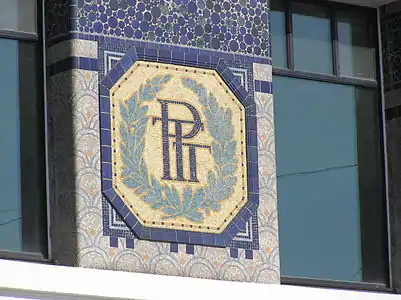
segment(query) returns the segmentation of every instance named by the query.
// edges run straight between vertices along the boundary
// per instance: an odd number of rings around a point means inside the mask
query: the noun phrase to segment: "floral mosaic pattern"
[[[268,41],[269,34],[268,21],[268,9],[267,0],[149,0],[138,1],[133,0],[78,0],[78,31],[86,33],[92,33],[172,44],[177,44],[201,48],[207,48],[216,50],[250,54],[258,56],[270,57]]]
[[[123,120],[120,126],[121,141],[123,142],[120,146],[124,165],[123,174],[125,178],[123,182],[128,187],[134,190],[135,194],[143,195],[142,200],[150,205],[154,209],[161,210],[164,214],[163,219],[182,217],[195,222],[201,222],[204,218],[204,213],[208,214],[212,211],[220,211],[220,201],[227,199],[233,193],[233,189],[236,179],[232,174],[236,171],[237,160],[235,156],[236,141],[233,140],[233,130],[231,122],[231,108],[224,109],[220,107],[215,96],[207,94],[206,89],[190,79],[183,80],[185,86],[200,94],[200,98],[207,117],[207,126],[211,132],[214,139],[211,151],[217,164],[215,172],[209,172],[207,187],[193,191],[191,187],[185,188],[181,197],[175,188],[165,187],[153,176],[150,177],[147,167],[143,160],[143,151],[145,139],[146,124],[149,118],[147,116],[148,107],[141,104],[154,100],[159,90],[171,79],[171,75],[155,77],[140,88],[140,92],[134,94],[128,102],[119,103]]]

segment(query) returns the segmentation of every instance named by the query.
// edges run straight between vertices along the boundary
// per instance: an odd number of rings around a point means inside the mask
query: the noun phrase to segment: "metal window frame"
[[[45,37],[45,25],[44,18],[45,7],[44,0],[37,0],[36,12],[37,28],[37,33],[29,33],[21,31],[7,30],[0,30],[0,38],[9,39],[34,43],[37,48],[37,59],[39,68],[37,76],[42,84],[38,87],[39,96],[38,101],[42,98],[41,107],[42,112],[37,120],[42,130],[42,135],[40,143],[44,152],[42,156],[43,167],[42,174],[44,181],[41,189],[41,193],[46,198],[41,201],[38,213],[41,215],[39,232],[40,236],[40,243],[41,253],[33,253],[29,252],[0,250],[0,259],[15,260],[20,260],[47,263],[55,263],[51,259],[49,228],[48,229],[49,219],[49,213],[48,170],[48,162],[47,127],[46,82]]]
[[[359,13],[364,12],[371,18],[376,18],[376,13],[374,8],[369,8],[335,2],[315,0],[284,0],[285,18],[286,42],[286,50],[287,68],[275,67],[273,63],[273,75],[291,77],[303,79],[307,79],[325,82],[357,86],[359,87],[378,88],[379,86],[378,80],[372,79],[345,76],[341,76],[340,72],[338,48],[338,36],[336,26],[336,11],[358,12]],[[293,34],[292,17],[292,3],[298,3],[309,4],[324,8],[330,15],[331,26],[332,54],[333,74],[328,74],[305,71],[295,69],[294,60]],[[376,71],[376,78],[380,77],[377,69]]]
[[[382,161],[383,186],[384,184],[383,198],[385,203],[381,203],[383,212],[382,219],[376,222],[384,227],[382,233],[385,243],[381,251],[386,252],[386,257],[382,258],[381,262],[386,271],[383,274],[386,284],[365,282],[350,282],[330,280],[324,280],[308,278],[298,278],[285,276],[281,276],[281,284],[334,288],[390,292],[394,292],[391,271],[392,267],[391,263],[390,234],[388,184],[388,173],[386,141],[386,135],[384,105],[383,76],[383,71],[381,57],[380,17],[378,9],[357,6],[329,1],[313,0],[283,0],[285,17],[286,49],[287,68],[273,67],[273,76],[289,77],[331,83],[374,89],[378,91],[379,98],[378,103],[380,139],[381,141],[380,150]],[[331,29],[333,74],[325,74],[296,70],[294,64],[294,55],[292,29],[292,2],[310,4],[325,8],[330,13]],[[376,62],[375,79],[370,79],[342,76],[340,75],[337,22],[336,13],[340,11],[355,12],[359,14],[364,13],[371,21],[375,20],[374,24],[369,24],[369,34],[374,39],[371,43],[375,46],[376,54]]]

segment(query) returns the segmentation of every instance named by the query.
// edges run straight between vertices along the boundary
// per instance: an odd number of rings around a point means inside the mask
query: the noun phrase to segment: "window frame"
[[[55,263],[51,260],[50,241],[48,223],[50,225],[48,207],[49,207],[48,172],[48,137],[46,122],[47,118],[46,91],[46,79],[45,34],[44,10],[45,12],[44,0],[36,0],[36,23],[37,21],[36,33],[30,33],[21,31],[7,30],[0,29],[0,38],[25,42],[32,43],[37,50],[36,59],[38,68],[37,72],[38,84],[38,110],[40,113],[36,121],[39,127],[40,137],[39,143],[41,150],[41,162],[40,179],[43,180],[39,188],[44,200],[39,199],[38,211],[33,212],[39,215],[39,234],[40,238],[39,245],[41,252],[12,251],[0,249],[0,259],[29,261],[47,263]],[[23,197],[20,202],[24,202]],[[22,230],[25,227],[22,224]]]
[[[392,278],[392,265],[390,259],[391,256],[390,237],[391,228],[389,222],[388,171],[387,158],[384,102],[383,79],[381,58],[380,31],[380,17],[377,8],[364,7],[330,1],[312,0],[275,0],[281,3],[285,16],[285,20],[286,68],[274,66],[274,53],[272,53],[272,72],[273,76],[279,76],[352,86],[373,89],[377,90],[378,96],[379,127],[381,162],[381,169],[383,176],[383,203],[380,204],[382,212],[381,218],[374,219],[373,225],[366,223],[369,221],[361,204],[360,211],[360,220],[361,239],[372,227],[379,226],[380,230],[380,237],[386,242],[381,251],[385,252],[385,257],[381,257],[380,266],[385,268],[385,284],[365,282],[351,282],[332,280],[293,277],[285,276],[281,276],[281,283],[286,285],[292,285],[359,290],[365,290],[387,292],[394,292]],[[306,71],[296,70],[294,64],[293,30],[292,19],[292,9],[293,3],[301,3],[315,5],[323,8],[329,13],[330,17],[332,48],[332,56],[333,74],[326,74]],[[375,78],[371,79],[343,76],[340,73],[337,22],[336,13],[341,11],[362,13],[374,22],[368,23],[370,28],[368,33],[372,39],[372,44],[375,48]],[[366,264],[368,260],[366,256],[364,258],[364,248],[362,247],[362,265]],[[371,226],[370,228],[363,228],[363,224]],[[273,90],[274,88],[274,78],[273,80]],[[361,241],[362,245],[365,243]]]
[[[337,11],[356,12],[360,13],[363,12],[370,18],[377,20],[377,16],[376,9],[357,6],[353,5],[334,2],[314,0],[282,0],[283,4],[285,16],[286,46],[286,68],[282,68],[273,66],[273,75],[275,75],[320,81],[331,83],[336,83],[356,86],[360,87],[375,88],[379,87],[379,80],[382,76],[379,73],[380,67],[379,69],[378,51],[376,51],[376,76],[377,80],[344,76],[340,76],[340,67],[338,59],[339,54],[335,12]],[[330,14],[331,24],[332,53],[333,61],[333,74],[328,74],[312,72],[308,71],[296,70],[294,64],[294,56],[292,18],[292,3],[301,3],[315,5],[326,9],[326,11]],[[379,31],[377,26],[373,26],[371,34],[373,39],[372,44],[375,45],[375,49],[378,50],[378,37]]]

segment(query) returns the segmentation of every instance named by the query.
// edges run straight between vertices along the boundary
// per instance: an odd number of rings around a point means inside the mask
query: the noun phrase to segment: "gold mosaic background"
[[[112,111],[112,135],[113,161],[117,164],[113,165],[113,173],[117,173],[117,177],[113,177],[113,184],[117,186],[118,193],[126,203],[142,222],[146,220],[146,226],[153,227],[176,229],[215,233],[220,233],[247,201],[246,160],[245,137],[245,116],[244,109],[235,96],[228,88],[215,71],[157,63],[137,62],[111,90],[110,94]],[[120,137],[119,126],[121,119],[119,106],[122,101],[128,101],[146,80],[158,75],[168,75],[173,77],[157,95],[157,99],[162,99],[187,102],[196,108],[200,114],[205,130],[200,132],[189,142],[199,144],[210,145],[213,140],[207,130],[206,119],[202,111],[202,106],[198,98],[193,92],[182,85],[181,78],[188,78],[194,79],[216,97],[220,106],[232,109],[232,123],[234,130],[234,137],[237,142],[236,155],[238,159],[236,175],[237,179],[232,195],[227,199],[220,202],[221,206],[220,210],[207,215],[202,223],[193,222],[183,217],[174,218],[167,221],[162,219],[163,212],[153,209],[131,190],[123,184],[121,176],[122,164],[120,156]],[[149,116],[145,138],[144,159],[147,165],[150,175],[154,175],[163,184],[175,187],[182,196],[183,189],[189,185],[195,189],[206,185],[208,171],[214,168],[215,164],[213,157],[207,149],[200,149],[196,151],[198,183],[161,180],[163,173],[163,164],[161,126],[160,121],[152,125],[152,116],[161,117],[161,105],[156,99],[147,103]],[[170,105],[169,110],[169,118],[184,120],[192,120],[192,114],[184,106]],[[172,143],[174,139],[170,139],[170,157],[171,175],[175,178],[175,148]],[[188,150],[184,148],[183,155],[184,177],[189,178]],[[183,133],[191,130],[192,124],[184,124]],[[174,124],[170,123],[169,133],[175,133]]]

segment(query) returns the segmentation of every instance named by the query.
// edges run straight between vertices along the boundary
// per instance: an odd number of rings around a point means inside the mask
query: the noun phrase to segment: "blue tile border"
[[[259,92],[272,94],[272,83],[267,81],[255,80],[254,85],[255,83],[255,92]]]
[[[80,69],[92,71],[98,71],[99,69],[98,61],[97,59],[82,57],[69,57],[50,65],[46,68],[48,76],[53,76],[59,73],[67,71],[73,69]]]
[[[126,54],[101,80],[100,97],[100,104],[102,111],[100,115],[101,133],[101,147],[108,147],[111,143],[111,134],[109,123],[110,106],[102,103],[109,101],[109,90],[128,69],[137,61],[161,62],[185,66],[199,67],[216,70],[225,82],[231,88],[245,108],[246,120],[246,127],[256,131],[256,117],[251,115],[255,113],[253,108],[255,104],[253,99],[240,83],[226,64],[224,59],[218,56],[202,53],[198,50],[186,49],[176,52],[172,49],[158,49],[140,46],[130,47]],[[248,180],[248,191],[253,195],[248,200],[247,205],[241,209],[237,215],[221,234],[201,233],[192,231],[151,228],[143,226],[115,192],[110,188],[111,168],[109,157],[106,150],[101,152],[102,170],[102,192],[113,207],[123,218],[128,227],[132,229],[139,238],[155,241],[162,241],[195,245],[204,245],[220,247],[227,247],[236,235],[245,228],[245,223],[250,220],[252,215],[256,213],[258,202],[258,190],[252,180]],[[258,178],[257,159],[251,163],[256,167],[248,169],[248,179]],[[252,152],[250,147],[256,147],[247,143],[247,152]],[[248,205],[251,200],[254,205]]]

